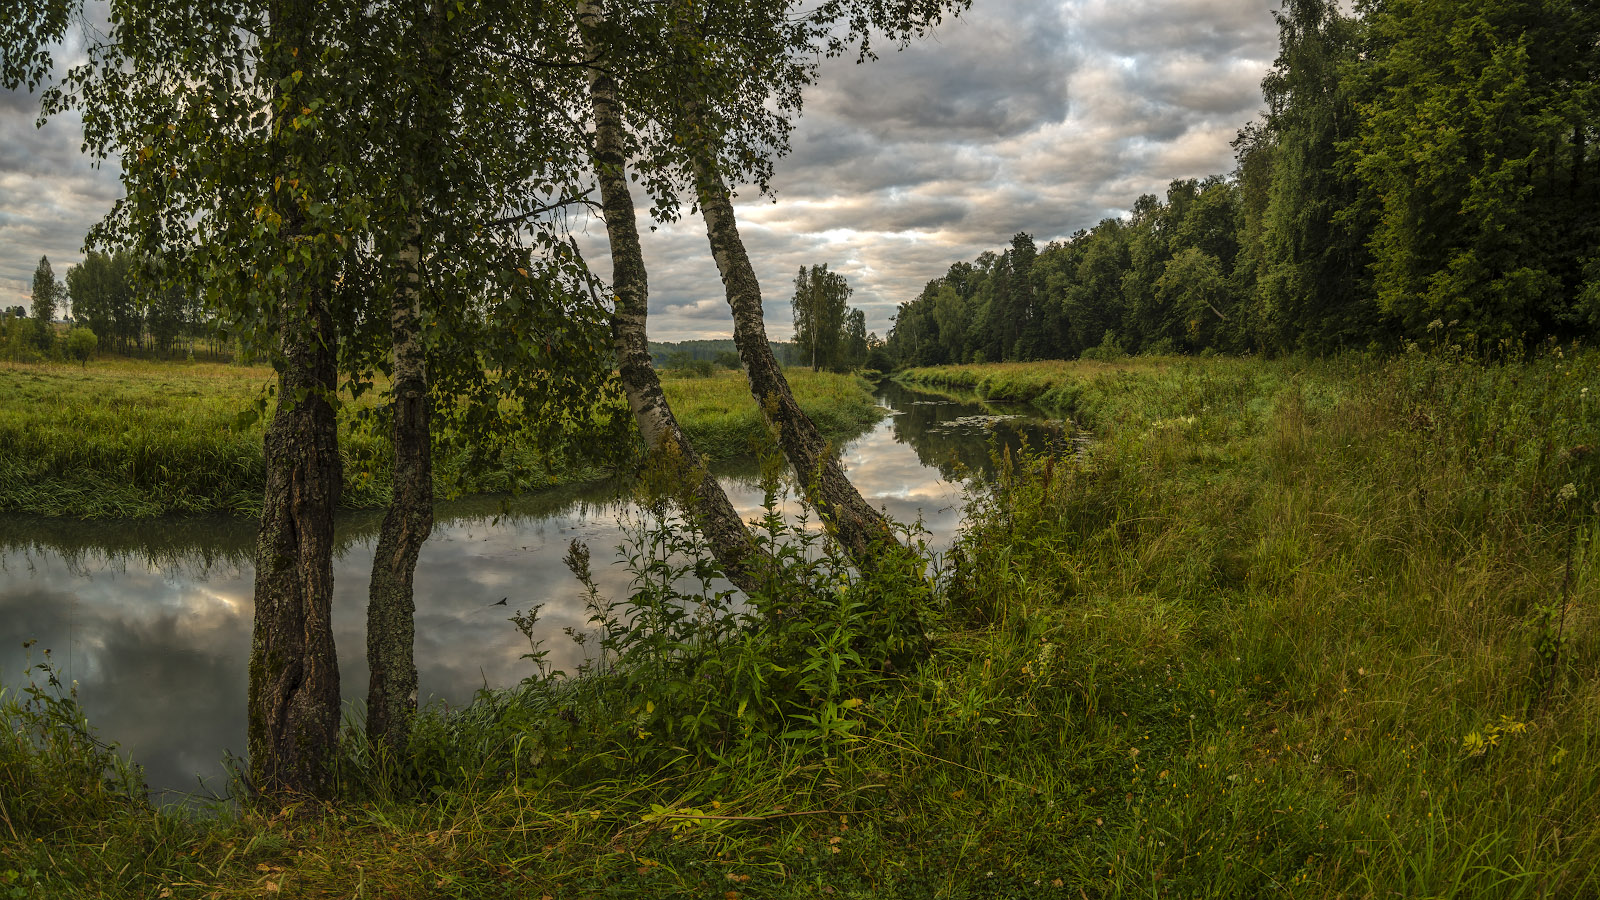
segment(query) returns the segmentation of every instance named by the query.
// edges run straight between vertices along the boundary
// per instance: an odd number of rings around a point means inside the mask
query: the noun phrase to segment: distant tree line
[[[1267,115],[1242,129],[1234,143],[1238,167],[1228,176],[1173,181],[1163,198],[1140,196],[1127,217],[1110,219],[1037,251],[1029,234],[1017,234],[1007,249],[954,265],[898,311],[888,350],[902,364],[1066,358],[1136,352],[1324,352],[1428,338],[1485,343],[1593,335],[1600,322],[1600,6],[1573,0],[1405,0],[1361,5],[1349,16],[1332,0],[1288,0],[1278,14],[1281,52],[1263,84]]]
[[[47,257],[42,256],[33,276],[29,308],[12,306],[0,311],[0,356],[15,361],[31,361],[41,359],[72,359],[86,362],[96,351],[98,344],[97,336],[86,327],[74,326],[62,333],[55,324],[67,298],[67,289],[56,277]]]
[[[675,362],[706,362],[716,366],[739,368],[737,345],[733,339],[705,339],[676,342],[663,342],[649,341],[648,346],[654,365],[665,368],[673,367]],[[797,346],[789,342],[769,341],[768,345],[776,360],[783,366],[795,365],[801,360]]]
[[[135,259],[127,252],[106,253],[90,251],[83,262],[68,269],[64,283],[56,277],[47,256],[41,258],[33,278],[30,309],[11,307],[0,318],[0,347],[10,359],[55,358],[73,354],[71,340],[81,349],[89,339],[72,335],[80,330],[93,334],[97,351],[127,354],[192,355],[198,351],[214,357],[225,354],[227,348],[217,336],[212,317],[199,298],[175,286],[157,289],[135,283]],[[61,333],[50,323],[62,318],[73,327]]]

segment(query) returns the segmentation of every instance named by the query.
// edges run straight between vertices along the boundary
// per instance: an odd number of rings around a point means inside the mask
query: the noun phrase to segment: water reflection
[[[958,480],[969,474],[989,471],[992,453],[1004,448],[1017,452],[1025,443],[1034,449],[1060,444],[1066,436],[1061,423],[1052,421],[1027,404],[985,402],[977,399],[955,400],[912,391],[900,385],[889,382],[879,389],[880,401],[895,410],[892,421],[893,441],[911,446],[921,466],[936,469],[944,480]]]
[[[76,682],[90,722],[143,765],[154,790],[219,789],[223,750],[242,752],[252,600],[254,521],[222,516],[95,523],[0,517],[0,683],[16,686],[29,659],[48,647],[62,677]],[[547,491],[529,499],[472,498],[440,504],[434,535],[424,547],[416,575],[418,668],[424,693],[450,704],[465,704],[479,688],[511,685],[529,674],[525,640],[506,622],[509,613],[543,603],[540,624],[552,665],[571,671],[581,660],[580,648],[562,633],[588,625],[579,587],[560,561],[571,539],[587,541],[594,552],[596,581],[604,594],[625,594],[628,573],[609,562],[634,509],[611,483]],[[841,451],[848,473],[865,495],[900,522],[922,522],[936,547],[948,546],[960,523],[962,488],[950,475],[987,465],[991,431],[979,417],[996,412],[974,403],[950,403],[885,383],[878,398],[892,413]],[[364,697],[368,675],[364,655],[365,591],[380,514],[368,512],[342,516],[337,530],[334,625],[346,699]],[[760,515],[761,497],[752,461],[734,461],[717,469],[735,507],[748,518]],[[991,435],[1008,446],[1045,435],[1036,420],[1021,418],[1000,422]],[[20,647],[30,637],[40,640],[32,652]]]

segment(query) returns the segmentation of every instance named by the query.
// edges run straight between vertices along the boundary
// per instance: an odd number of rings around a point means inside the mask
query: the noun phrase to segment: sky
[[[793,333],[789,300],[798,268],[823,263],[846,276],[871,330],[885,336],[896,308],[954,263],[1006,245],[1017,232],[1029,232],[1040,246],[1128,210],[1141,193],[1161,194],[1172,180],[1227,173],[1234,167],[1229,141],[1263,109],[1259,85],[1277,52],[1276,0],[974,0],[971,10],[903,50],[886,49],[878,61],[829,60],[807,93],[789,155],[778,162],[770,198],[743,191],[735,202],[742,232],[761,282],[770,338],[783,340]],[[115,159],[96,169],[82,152],[79,121],[65,115],[36,130],[38,95],[0,91],[0,306],[27,305],[34,267],[47,254],[59,279],[79,259],[84,235],[122,193]],[[640,212],[651,291],[650,335],[657,340],[728,337],[733,325],[698,216],[650,231]],[[609,273],[603,222],[578,216],[571,224],[595,272]]]

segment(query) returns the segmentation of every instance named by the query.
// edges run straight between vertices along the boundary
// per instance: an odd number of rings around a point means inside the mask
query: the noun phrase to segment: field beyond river
[[[0,363],[0,512],[85,518],[138,517],[177,513],[258,513],[265,477],[262,440],[266,416],[240,420],[276,378],[271,368],[106,358],[87,365]],[[441,497],[457,493],[507,493],[604,478],[627,454],[605,459],[583,447],[547,448],[513,442],[489,466],[466,470],[464,453],[450,447],[451,434],[436,439],[436,479]],[[723,370],[709,377],[663,377],[663,387],[686,434],[708,459],[722,459],[749,453],[769,438],[743,374]],[[371,393],[341,407],[341,454],[344,460],[343,506],[356,509],[384,506],[388,503],[390,443],[382,422],[362,415],[372,410]],[[855,376],[792,370],[787,373],[798,401],[829,439],[837,441],[860,433],[880,416],[867,385]],[[629,416],[625,405],[614,399],[599,409],[599,420]]]
[[[0,710],[0,897],[331,897],[1110,898],[1114,897],[1589,898],[1600,896],[1600,384],[1600,352],[1548,345],[1531,356],[1484,360],[1452,347],[1315,360],[1149,358],[904,370],[902,382],[984,401],[997,422],[1021,399],[1051,409],[1094,437],[996,451],[992,476],[970,480],[963,530],[934,566],[935,582],[829,567],[813,543],[785,556],[802,576],[777,615],[663,652],[648,649],[679,625],[627,624],[610,633],[645,649],[575,679],[533,679],[458,709],[425,708],[407,758],[379,765],[353,729],[341,743],[338,800],[275,812],[225,806],[208,813],[156,809],[117,760],[88,738],[64,689],[7,694]],[[896,668],[851,658],[886,607],[904,612],[908,596],[921,603],[927,650]],[[220,391],[200,392],[197,419],[222,422]],[[5,370],[8,417],[31,374]],[[683,534],[644,533],[640,558],[678,541]]]

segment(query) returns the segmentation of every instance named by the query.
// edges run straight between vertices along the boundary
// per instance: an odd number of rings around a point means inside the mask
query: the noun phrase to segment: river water
[[[143,765],[150,789],[170,799],[224,790],[223,755],[244,752],[246,673],[252,617],[254,519],[211,517],[90,522],[0,516],[0,684],[14,691],[45,650],[63,683],[76,683],[79,700],[96,731]],[[509,687],[531,674],[526,641],[507,620],[511,613],[543,604],[538,626],[552,665],[570,672],[582,660],[581,649],[562,632],[589,628],[580,589],[560,560],[573,538],[588,542],[602,595],[623,596],[629,575],[613,561],[634,507],[612,483],[554,490],[512,501],[484,496],[439,504],[434,534],[423,548],[416,576],[417,663],[424,699],[464,705],[481,687]],[[986,469],[993,440],[1014,446],[1025,436],[1036,443],[1049,426],[1031,410],[940,399],[885,382],[876,397],[890,414],[843,446],[842,457],[850,478],[870,501],[900,522],[922,522],[935,549],[947,548],[960,525],[964,495],[959,473]],[[364,640],[366,586],[381,513],[341,515],[337,537],[333,622],[346,703],[366,695]],[[733,462],[717,471],[737,509],[748,518],[760,515],[762,498],[752,461]]]

